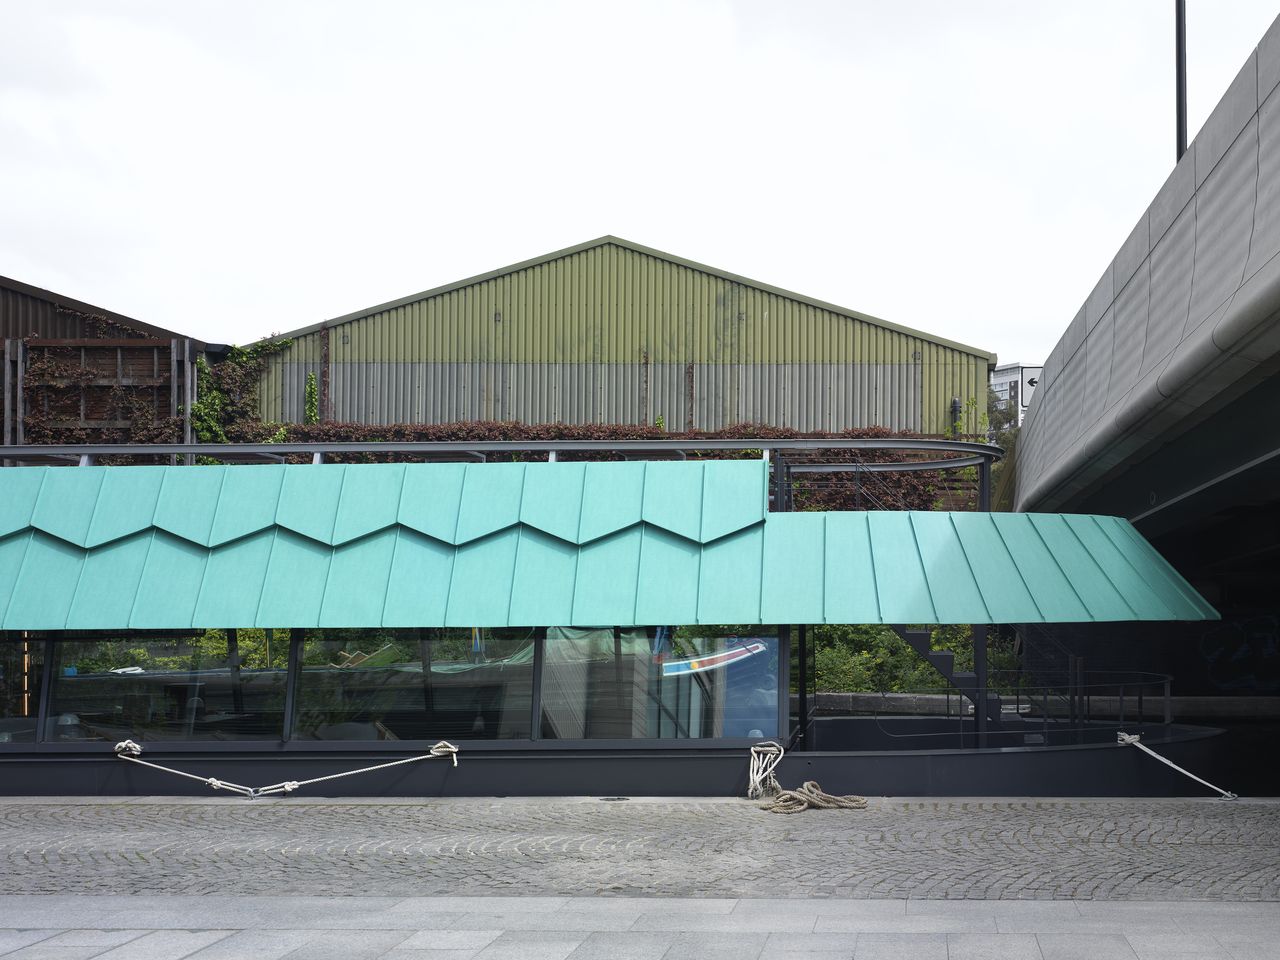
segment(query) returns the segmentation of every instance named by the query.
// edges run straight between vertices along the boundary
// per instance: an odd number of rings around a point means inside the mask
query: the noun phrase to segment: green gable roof
[[[0,627],[17,630],[182,629],[195,627],[653,625],[660,624],[1050,622],[1216,619],[1217,614],[1125,521],[1109,517],[973,513],[766,513],[767,465],[760,461],[26,468],[0,469]]]

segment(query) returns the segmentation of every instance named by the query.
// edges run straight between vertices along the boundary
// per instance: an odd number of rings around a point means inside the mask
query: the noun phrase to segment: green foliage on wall
[[[211,365],[202,358],[197,360],[197,399],[190,410],[193,433],[199,443],[229,443],[228,431],[241,424],[256,419],[258,401],[257,390],[268,357],[287,348],[292,341],[285,339],[264,341],[245,348],[232,346],[222,362]],[[283,438],[284,431],[274,431]]]
[[[315,372],[307,372],[304,390],[304,423],[309,425],[319,423],[319,403],[317,379]]]

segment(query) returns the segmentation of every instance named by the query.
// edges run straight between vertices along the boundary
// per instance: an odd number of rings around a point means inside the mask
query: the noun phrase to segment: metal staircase
[[[985,703],[979,706],[980,690],[984,684],[980,683],[978,673],[955,670],[955,652],[933,650],[931,644],[931,632],[923,630],[911,630],[903,626],[894,626],[893,631],[934,667],[943,678],[973,705],[975,714],[981,709],[986,719],[994,727],[1001,725],[1002,705],[999,695],[989,690],[986,692]]]

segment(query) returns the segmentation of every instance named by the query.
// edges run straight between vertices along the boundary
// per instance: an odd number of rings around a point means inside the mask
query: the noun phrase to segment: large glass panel
[[[0,745],[15,742],[35,742],[43,666],[44,640],[22,637],[0,639]]]
[[[728,628],[699,627],[617,628],[550,627],[546,632],[542,693],[542,737],[550,739],[587,739],[776,737],[778,733],[778,640],[776,630],[768,627]]]
[[[243,630],[196,633],[182,636],[143,635],[55,641],[52,688],[46,739],[51,741],[186,740],[256,740],[281,738],[289,639],[284,631]]]
[[[294,737],[313,740],[392,740],[527,739],[530,734],[533,660],[537,634],[530,630],[307,630],[302,648]]]

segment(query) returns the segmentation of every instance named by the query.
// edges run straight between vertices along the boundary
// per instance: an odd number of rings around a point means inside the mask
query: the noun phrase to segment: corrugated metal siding
[[[7,338],[24,338],[31,336],[68,339],[87,336],[83,322],[72,314],[59,312],[53,303],[0,286],[0,340]]]
[[[486,416],[535,422],[651,422],[659,413],[674,430],[687,422],[689,365],[693,365],[693,426],[709,430],[749,419],[806,429],[835,429],[876,424],[935,433],[947,431],[951,399],[985,399],[987,358],[610,243],[331,326],[329,332],[332,417],[355,422],[439,422]],[[306,372],[320,372],[323,332],[299,336],[290,348],[274,357],[261,389],[262,415],[269,420],[299,420]]]

